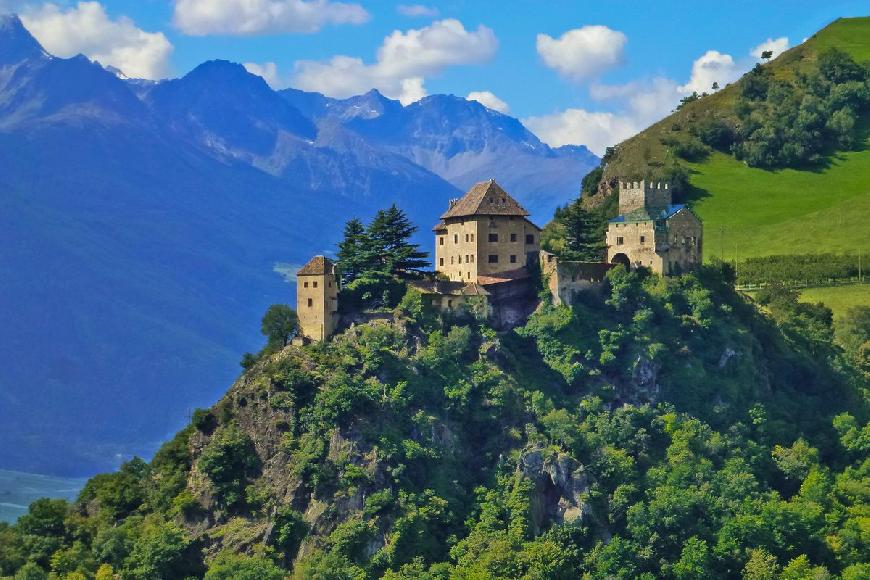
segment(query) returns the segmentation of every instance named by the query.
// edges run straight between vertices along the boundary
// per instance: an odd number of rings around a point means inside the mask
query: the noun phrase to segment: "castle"
[[[619,190],[619,215],[610,220],[606,236],[607,262],[633,268],[644,266],[661,275],[681,274],[700,267],[702,252],[702,225],[700,220],[685,204],[673,204],[671,191],[668,183],[640,182],[621,182]]]
[[[618,264],[631,268],[645,267],[661,275],[672,275],[693,270],[701,265],[702,223],[686,205],[674,204],[668,183],[621,182],[619,190],[619,215],[609,222],[606,236],[607,262],[564,261],[540,248],[541,229],[528,219],[529,213],[494,180],[475,184],[461,199],[451,201],[435,227],[435,275],[408,283],[425,297],[430,304],[444,312],[475,311],[485,316],[497,328],[513,327],[527,317],[536,302],[531,267],[539,267],[555,304],[571,304],[579,292],[600,287],[608,270]],[[297,272],[297,307],[301,338],[312,341],[323,341],[339,327],[338,279],[334,262],[323,256],[315,256]]]

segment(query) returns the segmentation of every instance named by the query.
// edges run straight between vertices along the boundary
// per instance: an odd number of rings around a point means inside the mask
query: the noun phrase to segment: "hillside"
[[[668,176],[675,164],[687,169],[690,186],[684,194],[706,225],[705,258],[720,256],[728,260],[781,253],[788,254],[833,252],[870,253],[870,147],[870,110],[864,110],[854,131],[854,142],[847,148],[829,144],[817,161],[796,168],[784,167],[765,169],[751,167],[727,153],[712,151],[705,159],[688,162],[675,154],[676,143],[684,142],[706,119],[714,118],[739,129],[741,121],[734,110],[742,88],[747,81],[745,77],[715,93],[687,103],[671,115],[616,147],[604,170],[600,192],[607,195],[618,177]],[[812,71],[822,53],[831,48],[843,50],[859,62],[870,62],[870,18],[839,19],[763,67],[777,80],[795,80],[798,76]]]
[[[37,501],[15,527],[0,526],[0,574],[77,574],[134,578],[283,578],[493,578],[734,578],[865,578],[870,571],[866,523],[868,477],[867,378],[850,365],[851,356],[831,344],[830,314],[823,308],[798,304],[792,296],[771,296],[764,315],[732,289],[730,272],[706,267],[700,274],[669,279],[615,268],[601,292],[587,293],[572,307],[542,306],[523,327],[500,335],[472,319],[442,320],[410,292],[390,319],[356,325],[323,344],[285,348],[256,362],[212,409],[194,412],[192,423],[161,449],[150,464],[134,459],[117,472],[93,477],[73,504],[49,500]]]
[[[181,425],[190,409],[215,401],[238,372],[238,354],[254,349],[259,339],[256,323],[268,304],[292,302],[294,283],[283,276],[315,253],[331,253],[346,219],[366,218],[396,202],[419,224],[429,224],[460,191],[456,185],[380,141],[366,138],[339,119],[319,119],[315,103],[330,102],[349,111],[366,96],[336,102],[313,92],[297,107],[239,64],[218,60],[204,63],[180,78],[148,83],[124,79],[82,56],[66,59],[48,55],[15,16],[0,16],[0,245],[0,340],[0,466],[23,471],[79,476],[116,467],[122,457],[151,454],[162,439]],[[513,191],[532,210],[546,214],[576,193],[576,181],[599,160],[585,151],[563,152],[547,174],[549,196],[538,204],[534,195]],[[481,152],[495,133],[481,104],[467,104],[477,115],[461,123]],[[517,184],[539,169],[527,154],[520,163],[507,163]],[[451,151],[471,164],[479,151],[464,150],[461,142]],[[426,126],[430,139],[438,138],[439,124]],[[417,240],[428,248],[432,237],[423,231]],[[503,156],[510,153],[506,138],[499,140]],[[543,146],[540,159],[557,155]],[[519,123],[499,114],[500,123]]]

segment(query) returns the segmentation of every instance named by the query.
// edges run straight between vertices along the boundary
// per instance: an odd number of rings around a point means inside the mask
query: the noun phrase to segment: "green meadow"
[[[836,321],[844,316],[847,310],[854,306],[870,306],[870,283],[844,286],[809,288],[801,292],[800,297],[801,302],[822,302],[832,310]]]

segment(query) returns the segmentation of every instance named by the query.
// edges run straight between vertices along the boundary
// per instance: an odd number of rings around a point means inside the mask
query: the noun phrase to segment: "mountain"
[[[820,109],[820,97],[810,94],[803,111],[800,100],[790,109],[763,98],[741,98],[751,93],[749,83],[769,76],[778,89],[769,94],[787,105],[794,102],[794,94],[807,91],[806,75],[818,79],[820,58],[832,47],[843,51],[860,63],[870,62],[870,18],[840,18],[795,47],[760,67],[758,75],[751,74],[715,93],[684,104],[671,115],[617,146],[607,160],[599,189],[602,195],[589,197],[598,200],[610,194],[619,178],[670,177],[674,167],[681,167],[689,183],[684,194],[704,222],[707,232],[715,232],[705,246],[705,258],[720,256],[731,261],[774,254],[870,253],[870,103],[852,104],[848,117],[855,128],[843,139],[830,138],[827,125],[843,104],[838,95],[870,95],[870,89],[839,82],[832,98]],[[739,160],[730,150],[730,140],[756,127],[765,109],[776,112],[766,116],[765,126],[749,144],[756,150],[780,159],[779,165],[763,166],[745,156]],[[814,142],[821,148],[800,162],[782,163],[782,152],[806,151]],[[809,143],[781,142],[793,131],[798,139],[817,134]],[[751,120],[743,114],[748,104],[754,115]],[[700,143],[700,135],[713,145]],[[725,140],[716,142],[717,134]]]
[[[868,504],[867,376],[853,366],[852,355],[831,343],[830,312],[776,291],[763,301],[765,312],[735,289],[729,267],[706,267],[700,273],[665,279],[644,271],[612,270],[598,289],[583,294],[573,306],[542,304],[523,327],[500,334],[474,318],[441,318],[419,295],[409,294],[397,310],[339,332],[326,343],[264,351],[215,406],[195,412],[189,425],[164,445],[149,464],[136,458],[115,472],[92,477],[75,501],[39,500],[11,527],[0,526],[0,574],[22,578],[73,575],[103,578],[426,578],[711,578],[866,578],[869,570],[865,527]]]
[[[347,218],[369,218],[376,210],[396,202],[422,230],[416,240],[431,247],[428,226],[461,189],[397,149],[354,128],[354,121],[402,114],[406,108],[375,93],[341,101],[310,93],[275,92],[239,65],[223,61],[208,61],[179,79],[151,82],[125,79],[80,55],[66,60],[47,54],[13,15],[0,19],[0,245],[0,309],[2,348],[0,358],[0,467],[76,477],[111,468],[133,453],[149,456],[159,441],[182,424],[189,409],[213,402],[238,372],[239,356],[259,344],[259,319],[270,304],[294,302],[294,285],[282,276],[316,253],[332,253]],[[565,179],[564,199],[571,198],[578,185]]]
[[[539,221],[546,221],[558,206],[564,204],[566,192],[576,192],[581,179],[598,163],[598,158],[583,146],[570,146],[554,149],[543,143],[516,119],[487,108],[477,102],[450,95],[431,95],[405,107],[373,90],[364,95],[343,100],[313,98],[310,93],[290,89],[280,92],[288,102],[310,111],[316,118],[335,120],[380,148],[396,153],[433,172],[463,191],[484,177],[497,179],[523,203]]]

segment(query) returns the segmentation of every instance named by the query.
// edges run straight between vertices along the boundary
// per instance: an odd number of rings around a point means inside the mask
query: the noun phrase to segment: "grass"
[[[795,170],[767,171],[746,166],[732,157],[717,152],[703,163],[693,164],[692,184],[697,189],[693,207],[705,224],[705,259],[717,256],[730,260],[763,255],[805,253],[862,253],[870,256],[870,142],[863,151],[839,153],[825,170],[819,172]]]
[[[817,168],[768,171],[747,166],[728,155],[715,152],[702,162],[689,164],[694,193],[690,198],[692,206],[704,222],[705,232],[704,258],[719,256],[729,260],[776,254],[813,253],[870,253],[870,118],[865,114],[862,133],[865,137],[855,151],[837,152]],[[714,94],[688,104],[673,114],[619,145],[616,155],[605,170],[605,179],[657,175],[677,161],[662,138],[684,135],[696,120],[711,112],[724,117],[731,117],[739,86],[731,85]],[[821,53],[832,47],[840,48],[860,62],[870,61],[870,17],[837,20],[802,43],[766,65],[777,77],[791,77],[798,71],[810,67]]]
[[[870,306],[870,284],[865,283],[846,286],[811,288],[802,291],[799,298],[803,302],[822,302],[832,310],[836,320],[841,319],[849,308],[856,306]]]

